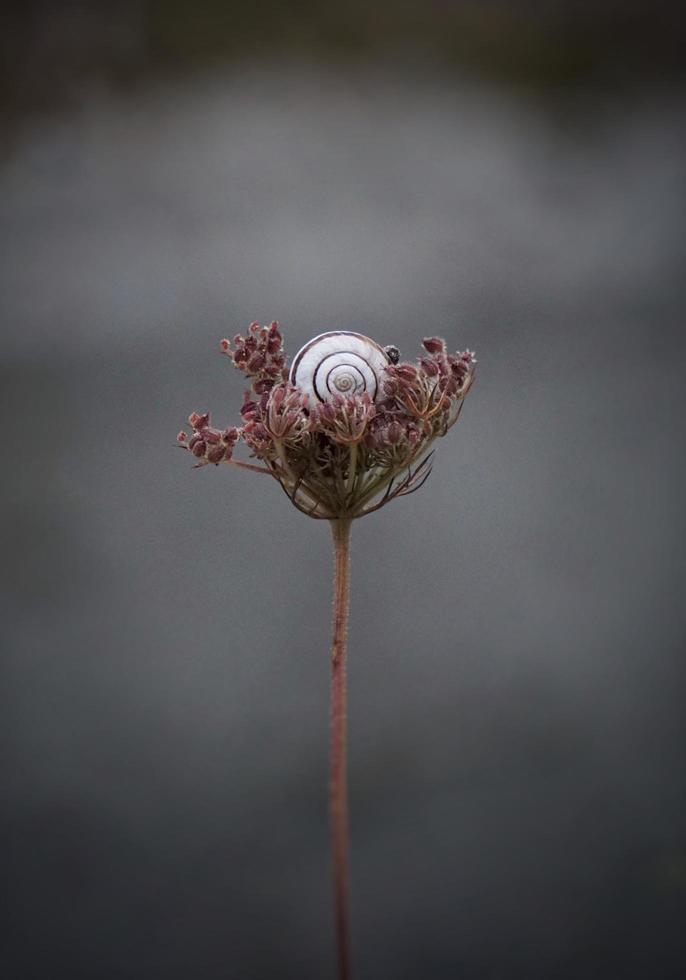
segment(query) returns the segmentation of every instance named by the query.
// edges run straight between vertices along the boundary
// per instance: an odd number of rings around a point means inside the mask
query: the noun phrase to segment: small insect
[[[390,362],[395,365],[399,362],[400,356],[400,352],[398,348],[394,345],[390,345],[383,348]]]

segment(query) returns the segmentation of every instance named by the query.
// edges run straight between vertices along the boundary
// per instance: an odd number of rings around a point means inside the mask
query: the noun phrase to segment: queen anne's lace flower
[[[221,349],[252,383],[240,412],[244,424],[222,430],[211,427],[209,413],[190,415],[191,437],[179,432],[178,443],[196,457],[199,466],[224,462],[269,474],[278,481],[297,509],[317,519],[356,518],[370,513],[396,497],[407,495],[421,486],[430,473],[431,444],[454,424],[474,379],[476,360],[471,350],[451,355],[442,339],[433,337],[423,340],[424,353],[415,364],[399,363],[397,348],[383,348],[362,335],[341,331],[323,335],[306,345],[308,377],[289,376],[278,323],[267,326],[251,323],[247,335],[221,341]],[[233,459],[234,448],[240,439],[258,463],[252,464]],[[320,345],[323,357],[313,356],[313,346]],[[368,364],[363,360],[366,347],[370,353]]]

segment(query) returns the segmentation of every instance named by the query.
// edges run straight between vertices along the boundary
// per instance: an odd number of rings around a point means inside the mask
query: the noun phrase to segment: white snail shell
[[[383,347],[366,336],[350,331],[333,331],[318,335],[303,346],[294,358],[290,371],[290,381],[310,396],[311,402],[328,400],[335,394],[346,396],[367,392],[374,401],[380,393],[383,371],[391,362]]]

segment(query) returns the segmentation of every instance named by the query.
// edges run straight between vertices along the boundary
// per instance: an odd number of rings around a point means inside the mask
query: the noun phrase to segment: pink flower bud
[[[445,341],[440,338],[434,337],[429,338],[424,338],[423,343],[424,348],[431,354],[437,354],[445,351],[446,349]]]
[[[270,404],[277,412],[281,407],[286,396],[286,392],[283,387],[279,387],[272,391],[270,399]]]
[[[189,416],[188,421],[194,430],[198,430],[201,429],[209,423],[210,419],[210,413],[205,413],[201,414],[194,412]]]
[[[250,359],[247,364],[247,368],[249,372],[254,373],[258,372],[263,366],[264,368],[265,360],[264,356],[260,353],[255,353]]]
[[[430,377],[434,377],[439,374],[439,367],[436,362],[426,358],[422,358],[419,363],[425,374]]]
[[[395,369],[396,376],[405,381],[411,382],[416,380],[417,376],[417,368],[409,364],[400,364]]]
[[[210,463],[218,464],[220,462],[225,458],[226,447],[220,444],[208,450],[207,454],[207,458]]]
[[[250,398],[246,398],[240,410],[241,417],[247,418],[252,417],[257,411],[258,406],[256,402]]]

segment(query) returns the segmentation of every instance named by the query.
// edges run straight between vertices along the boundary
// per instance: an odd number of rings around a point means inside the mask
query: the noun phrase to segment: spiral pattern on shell
[[[325,402],[336,394],[344,396],[359,395],[367,392],[374,401],[380,392],[383,371],[391,362],[384,349],[369,337],[350,331],[332,331],[317,336],[304,345],[294,358],[290,371],[290,381],[308,395],[312,401]]]

